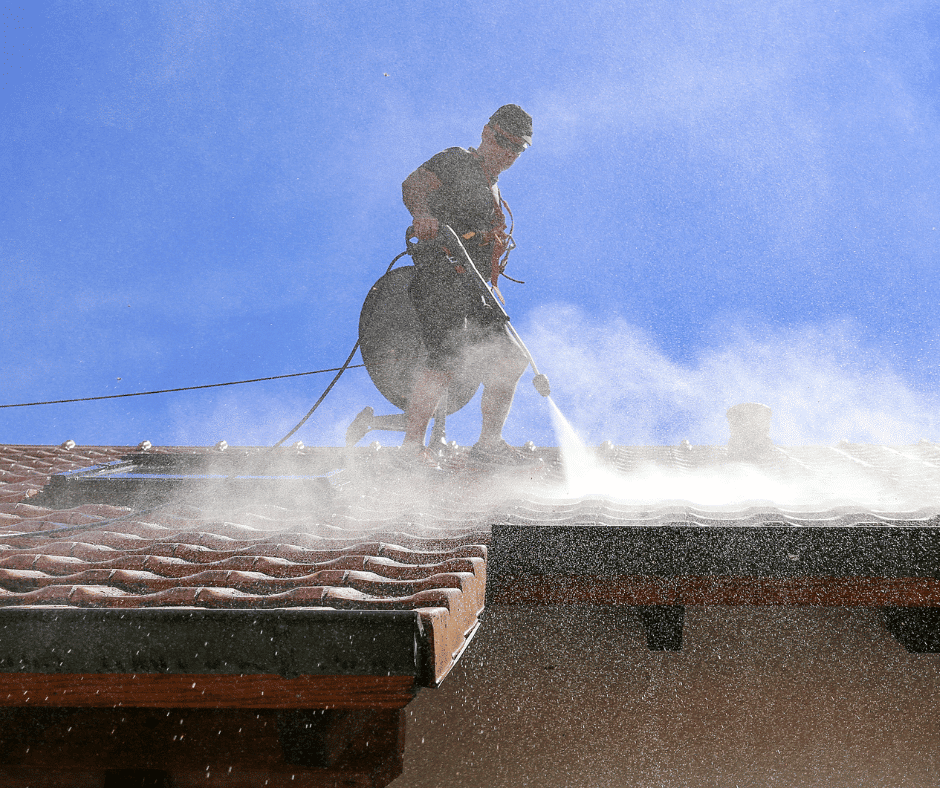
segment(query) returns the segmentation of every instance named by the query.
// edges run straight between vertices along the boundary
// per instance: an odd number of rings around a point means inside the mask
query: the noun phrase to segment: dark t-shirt
[[[499,322],[499,313],[486,305],[477,287],[462,268],[457,270],[436,244],[419,244],[413,255],[417,270],[408,291],[416,310],[428,356],[427,363],[430,368],[450,370],[460,357],[460,349],[468,344],[492,337],[492,330]],[[480,162],[467,150],[453,146],[423,163],[422,168],[434,174],[442,186],[428,195],[428,210],[442,225],[449,224],[461,237],[473,231],[474,237],[461,240],[481,272],[488,273],[493,242],[483,240],[489,232],[503,225],[503,214]]]
[[[443,186],[429,195],[428,206],[431,214],[443,224],[449,224],[458,234],[463,235],[469,232],[486,233],[499,226],[503,220],[502,212],[498,208],[498,199],[479,162],[473,154],[461,147],[451,147],[433,157],[421,166],[435,175]]]

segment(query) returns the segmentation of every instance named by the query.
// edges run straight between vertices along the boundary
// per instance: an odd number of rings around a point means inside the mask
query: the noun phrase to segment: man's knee
[[[510,387],[514,388],[525,371],[528,365],[528,359],[519,352],[509,352],[500,355],[489,367],[484,377],[484,384],[489,386]]]

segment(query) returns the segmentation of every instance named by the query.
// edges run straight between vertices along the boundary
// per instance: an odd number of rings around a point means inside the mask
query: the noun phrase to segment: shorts
[[[459,271],[439,249],[415,254],[415,275],[407,290],[416,310],[424,343],[428,351],[427,366],[432,369],[449,372],[456,371],[466,348],[490,342],[511,344],[503,329],[505,317],[498,309],[487,304],[471,279],[472,273]]]

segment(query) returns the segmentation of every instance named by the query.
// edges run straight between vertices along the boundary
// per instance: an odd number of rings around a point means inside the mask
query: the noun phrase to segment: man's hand
[[[432,240],[437,237],[439,230],[439,222],[435,217],[427,215],[414,217],[413,224],[414,230],[419,240],[426,241]]]
[[[439,224],[437,219],[430,215],[430,210],[428,204],[430,195],[441,188],[442,184],[435,174],[420,167],[407,178],[402,185],[403,202],[413,217],[412,225],[418,238],[423,241],[433,240],[438,236]]]

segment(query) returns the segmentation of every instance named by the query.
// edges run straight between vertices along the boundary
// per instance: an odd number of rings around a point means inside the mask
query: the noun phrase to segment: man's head
[[[488,125],[492,130],[497,144],[518,154],[532,143],[532,134],[533,126],[531,116],[515,104],[508,104],[501,107],[490,117]]]
[[[493,179],[512,165],[524,149],[532,142],[532,118],[517,105],[511,104],[499,108],[492,116],[483,130],[480,152],[484,158],[484,168]]]

